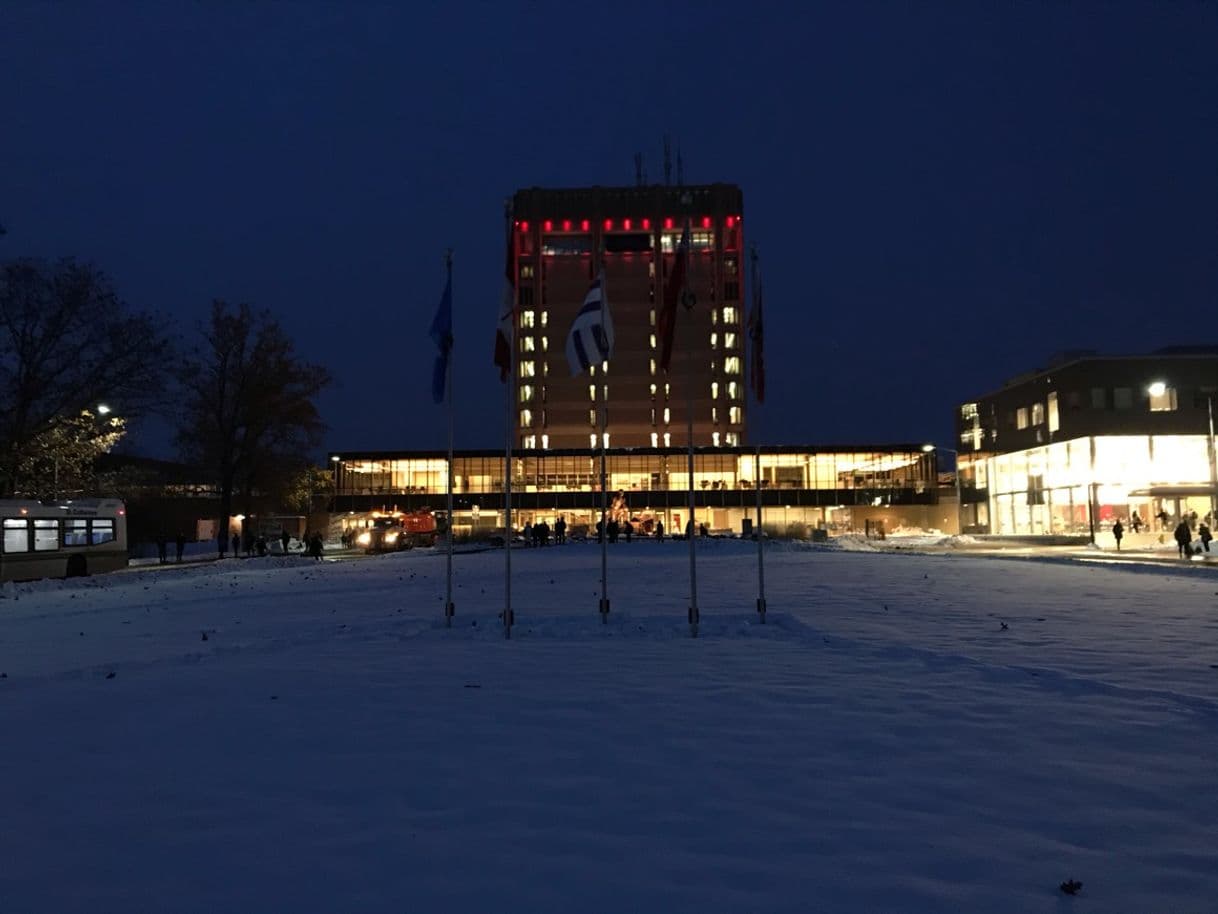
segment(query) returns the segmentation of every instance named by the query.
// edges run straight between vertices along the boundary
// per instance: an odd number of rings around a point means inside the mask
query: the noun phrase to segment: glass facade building
[[[694,487],[698,521],[716,532],[742,532],[754,517],[759,484],[763,506],[763,525],[779,534],[801,535],[819,529],[831,534],[886,528],[940,526],[936,456],[916,445],[815,448],[792,446],[763,449],[759,459],[751,448],[695,448]],[[335,484],[334,513],[444,508],[448,464],[444,452],[343,452],[330,455]],[[512,461],[512,502],[515,525],[563,516],[572,530],[596,521],[600,510],[599,450],[588,449],[515,451]],[[670,532],[684,529],[689,513],[687,451],[661,448],[608,449],[606,487],[618,515],[646,533],[660,520]],[[504,527],[504,455],[502,451],[457,451],[453,463],[454,523],[458,533]]]
[[[957,414],[963,531],[1007,535],[1059,535],[1090,536],[1120,519],[1131,532],[1135,515],[1156,535],[1184,520],[1194,524],[1213,516],[1218,492],[1213,416],[1218,389],[1218,348],[1176,347],[1143,356],[1106,357],[1088,353],[1065,357],[1049,368],[1016,379],[998,392],[960,405]]]

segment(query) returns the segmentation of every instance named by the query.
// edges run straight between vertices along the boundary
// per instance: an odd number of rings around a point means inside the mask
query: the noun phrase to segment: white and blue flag
[[[614,332],[605,289],[603,269],[590,286],[580,310],[573,322],[566,342],[566,353],[572,376],[579,375],[590,367],[609,360],[612,356],[614,345]]]

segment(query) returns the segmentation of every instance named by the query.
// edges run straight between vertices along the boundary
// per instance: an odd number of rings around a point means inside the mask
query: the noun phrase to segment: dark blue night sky
[[[444,247],[455,248],[457,447],[499,447],[503,438],[502,390],[491,360],[502,279],[502,200],[518,187],[633,184],[633,153],[643,151],[651,180],[660,180],[662,135],[681,142],[687,182],[735,181],[746,191],[746,231],[766,266],[768,403],[751,413],[752,437],[766,443],[949,440],[953,405],[1072,347],[1119,352],[1218,339],[1218,4],[578,3],[574,4],[21,4],[8,0],[1,13],[0,256],[71,254],[106,268],[130,303],[161,312],[185,334],[217,296],[275,311],[309,358],[327,364],[340,383],[324,398],[329,447],[442,447],[447,426],[428,392],[433,349],[426,330],[442,288]],[[147,429],[141,450],[164,451],[164,437]]]

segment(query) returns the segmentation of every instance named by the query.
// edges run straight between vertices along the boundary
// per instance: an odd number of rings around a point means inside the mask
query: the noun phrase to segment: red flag
[[[754,393],[759,404],[764,401],[765,384],[764,369],[763,336],[763,306],[762,285],[759,279],[757,286],[753,310],[750,316],[748,328],[752,346],[750,369],[750,380]]]
[[[669,373],[675,332],[675,324],[678,304],[681,300],[685,289],[690,241],[690,227],[688,219],[678,246],[666,288],[662,308],[657,319],[660,354],[660,367],[665,373]]]
[[[512,222],[509,218],[506,251],[505,285],[503,300],[500,310],[495,342],[494,363],[499,367],[501,382],[507,382],[512,370],[512,349],[514,337],[515,321],[515,268],[513,228]]]

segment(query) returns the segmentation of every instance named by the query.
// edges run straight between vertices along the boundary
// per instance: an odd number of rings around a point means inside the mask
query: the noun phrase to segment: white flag
[[[612,356],[614,345],[614,332],[604,282],[603,269],[590,286],[582,306],[571,326],[566,345],[566,353],[572,376],[579,375],[590,367],[609,360]]]

